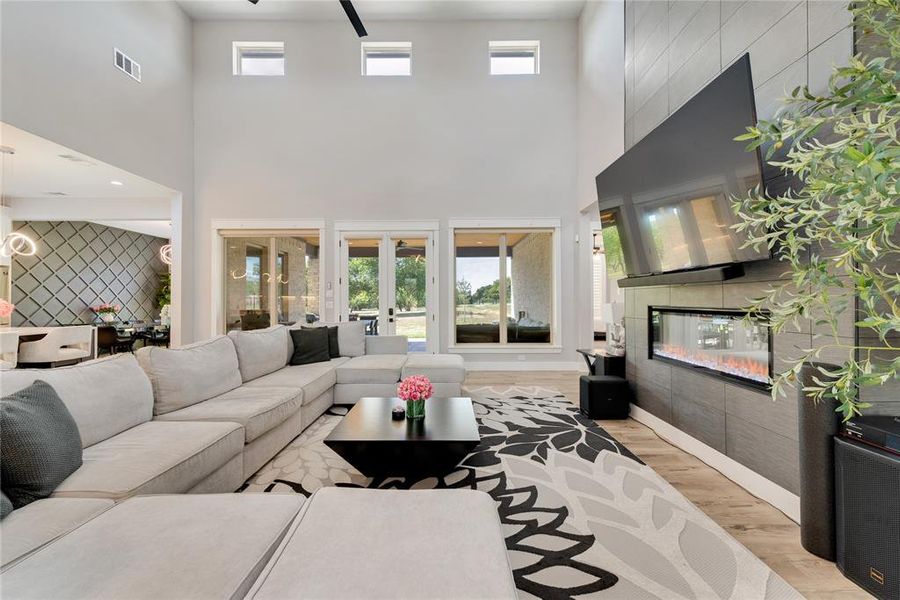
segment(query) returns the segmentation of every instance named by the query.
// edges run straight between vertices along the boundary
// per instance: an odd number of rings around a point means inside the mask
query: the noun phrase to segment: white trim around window
[[[224,264],[225,237],[219,234],[224,230],[245,230],[249,233],[267,232],[267,234],[277,236],[293,231],[305,231],[318,230],[320,242],[319,250],[321,266],[327,263],[327,248],[325,242],[325,220],[253,219],[212,219],[211,224],[211,246],[210,275],[211,285],[210,289],[212,310],[211,311],[211,330],[214,335],[220,335],[224,332],[225,310],[225,291]],[[326,309],[325,284],[325,277],[323,272],[320,276],[319,287],[320,311],[324,314]]]
[[[526,354],[559,353],[563,351],[560,337],[561,267],[561,221],[557,218],[547,218],[519,219],[451,219],[449,223],[445,256],[445,268],[449,276],[446,297],[448,307],[446,321],[449,339],[448,350],[453,353],[466,354]],[[551,342],[534,344],[524,343],[490,343],[484,344],[472,343],[456,344],[456,230],[482,230],[503,233],[515,230],[529,230],[552,230],[553,271],[552,276],[552,303]],[[505,261],[500,261],[503,265],[505,271]]]

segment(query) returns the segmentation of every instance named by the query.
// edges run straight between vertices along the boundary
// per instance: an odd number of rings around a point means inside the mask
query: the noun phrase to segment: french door
[[[360,320],[366,322],[366,333],[370,335],[406,335],[409,341],[409,352],[437,352],[437,331],[434,253],[435,243],[433,231],[385,232],[367,232],[340,232],[338,238],[340,263],[339,288],[339,317],[341,321]]]

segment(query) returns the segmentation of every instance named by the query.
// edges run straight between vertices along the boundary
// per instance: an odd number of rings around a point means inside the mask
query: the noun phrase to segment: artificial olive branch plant
[[[769,289],[763,297],[752,300],[750,317],[767,318],[774,334],[806,317],[830,329],[831,334],[791,362],[792,366],[772,380],[773,398],[790,382],[795,381],[804,363],[817,360],[826,351],[830,360],[837,355],[844,360],[837,370],[820,367],[814,385],[802,388],[816,400],[834,401],[846,420],[871,406],[859,399],[859,387],[881,385],[900,376],[900,189],[898,65],[900,61],[900,0],[866,0],[850,4],[858,37],[869,49],[849,58],[849,66],[834,68],[826,94],[815,95],[806,86],[795,89],[772,120],[760,122],[735,140],[749,141],[748,150],[766,148],[766,161],[802,182],[799,188],[771,198],[759,187],[743,198],[733,198],[733,209],[740,219],[734,228],[747,233],[749,247],[768,247],[776,258],[789,264],[791,278]],[[854,310],[858,336],[850,342],[838,335],[838,315]]]

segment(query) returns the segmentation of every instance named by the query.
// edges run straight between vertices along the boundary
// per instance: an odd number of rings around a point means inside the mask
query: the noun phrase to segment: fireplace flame
[[[768,362],[748,357],[714,353],[701,350],[690,350],[678,345],[664,344],[660,346],[654,345],[653,353],[657,355],[693,365],[703,367],[758,382],[768,383],[769,377]]]

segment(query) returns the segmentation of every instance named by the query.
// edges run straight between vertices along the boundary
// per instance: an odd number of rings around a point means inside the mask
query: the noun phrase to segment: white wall
[[[577,307],[577,339],[580,347],[593,344],[592,275],[593,270],[591,224],[599,219],[596,203],[595,176],[624,152],[625,77],[624,0],[588,0],[578,22],[579,35],[577,99],[578,112],[577,155],[577,187],[576,210],[580,212],[578,217],[577,278],[576,289]]]
[[[0,117],[2,121],[182,192],[182,198],[174,201],[176,228],[192,232],[193,150],[191,21],[175,3],[146,1],[110,2],[77,1],[59,2],[28,2],[5,0],[0,3]],[[139,84],[113,67],[113,47],[119,47],[142,65],[143,82]],[[182,274],[182,319],[190,324],[193,270],[186,260]],[[192,256],[191,236],[185,235],[183,252],[187,258]]]
[[[196,188],[196,241],[200,249],[211,248],[210,220],[220,218],[325,219],[329,230],[335,220],[440,219],[442,230],[437,246],[442,258],[442,279],[446,279],[447,228],[449,219],[555,217],[562,218],[562,298],[571,298],[574,287],[575,180],[576,172],[576,78],[577,34],[575,21],[372,22],[369,27],[371,41],[411,41],[413,45],[412,78],[365,78],[360,75],[360,45],[351,28],[341,22],[197,22],[194,29]],[[285,41],[287,76],[278,78],[233,77],[230,45],[235,41]],[[534,77],[490,77],[486,44],[491,40],[541,39],[541,75]],[[210,335],[210,256],[201,250],[196,264],[197,286],[195,333],[200,338]],[[564,302],[561,332],[564,353],[527,354],[530,361],[575,361],[575,318]],[[466,355],[467,362],[515,360],[516,356]],[[438,296],[444,316],[448,310],[448,281],[441,280]],[[326,263],[324,281],[335,281],[333,260]],[[447,320],[441,319],[442,346],[448,344]],[[322,243],[332,253],[334,244],[329,232]]]

